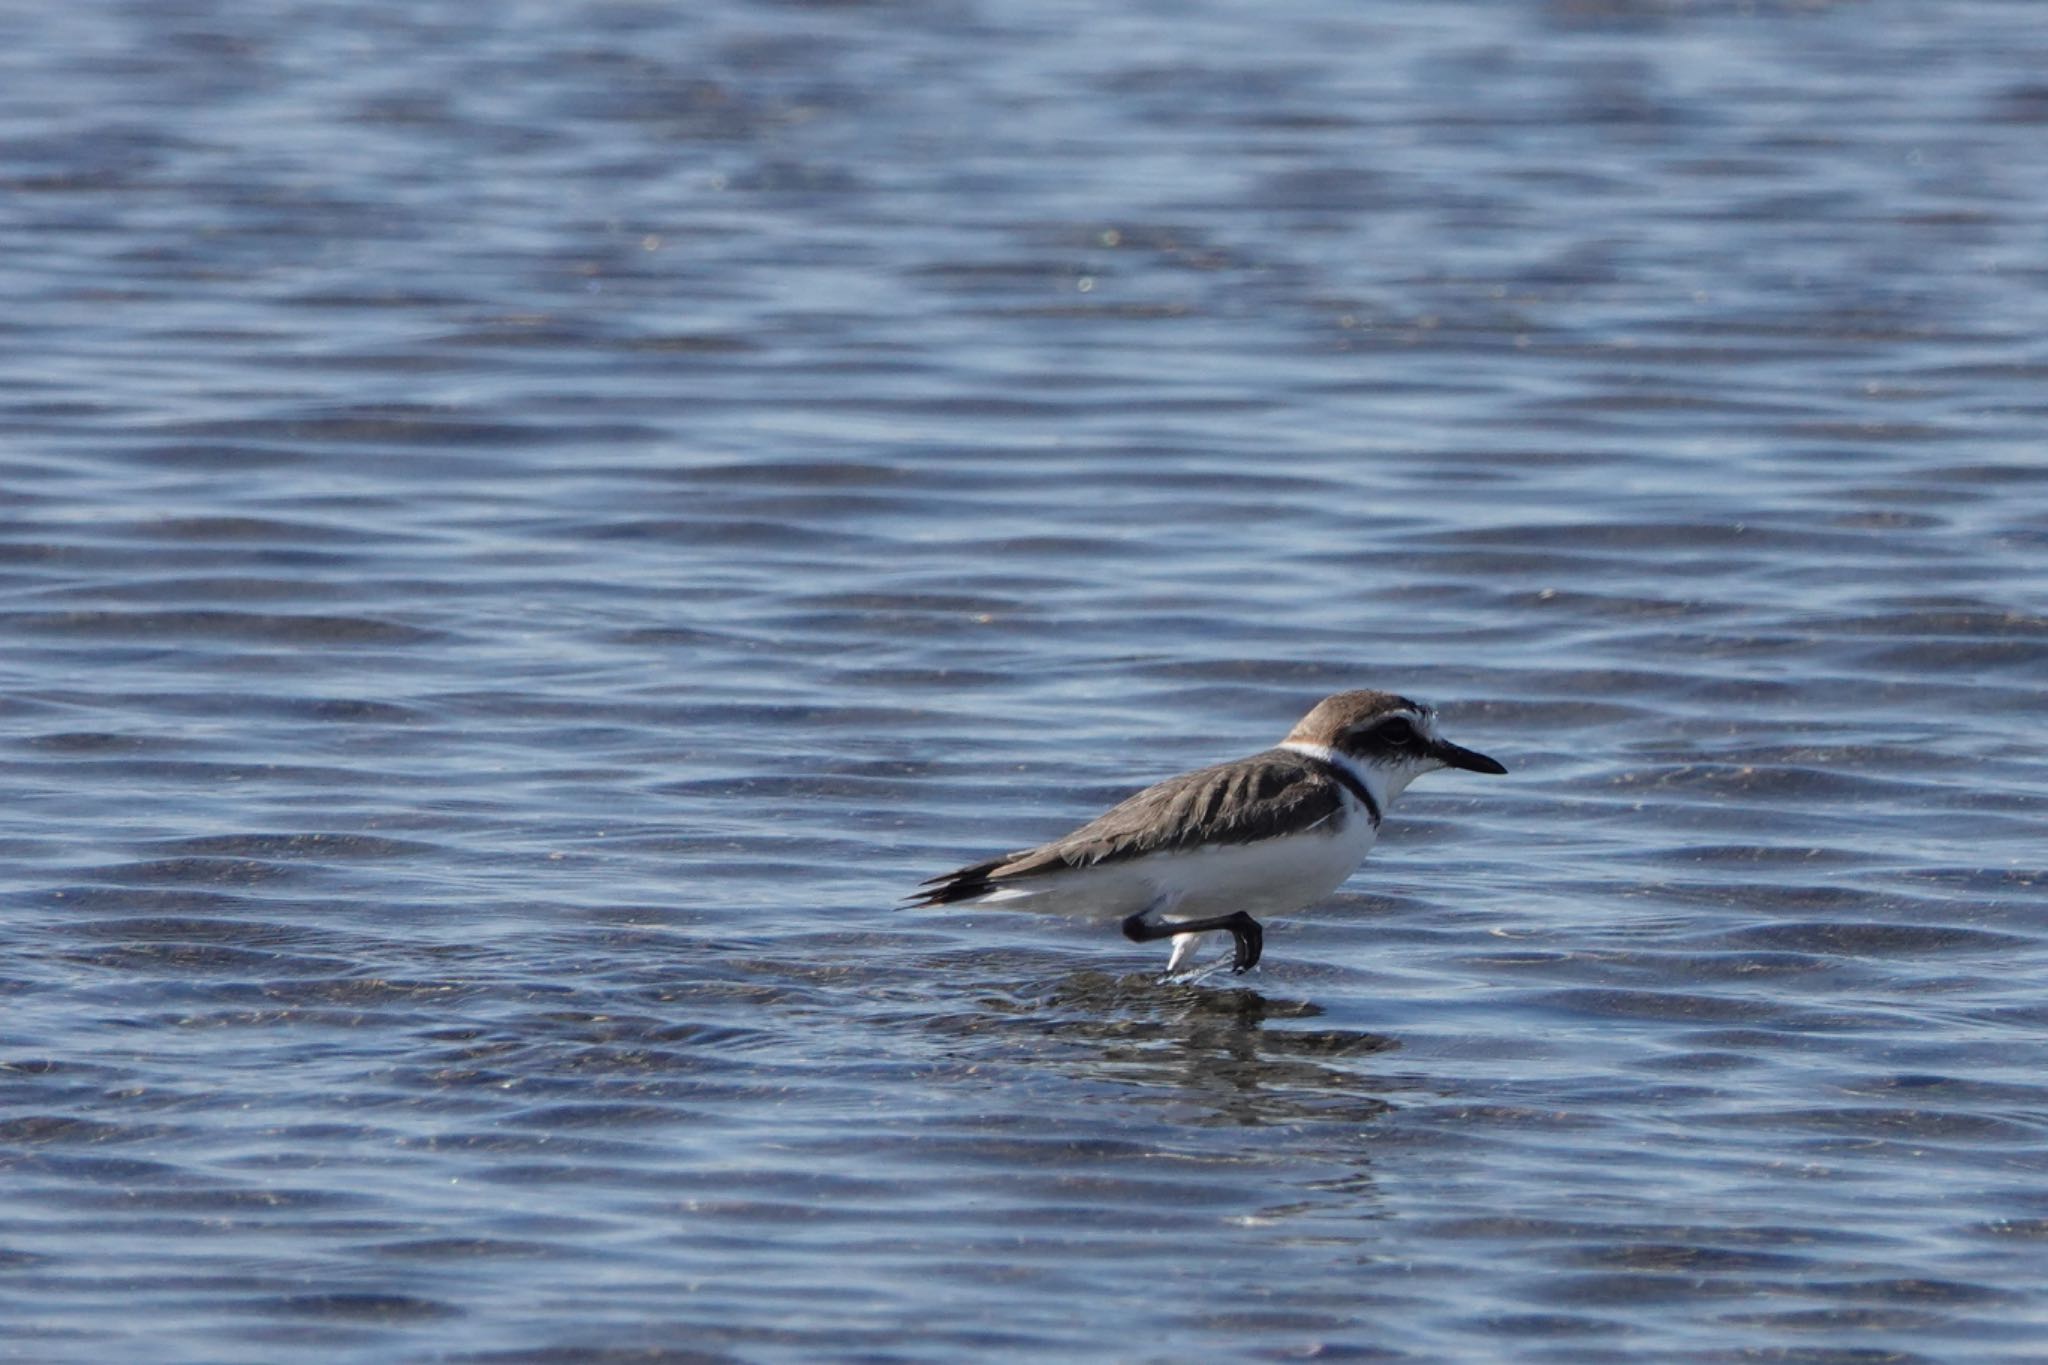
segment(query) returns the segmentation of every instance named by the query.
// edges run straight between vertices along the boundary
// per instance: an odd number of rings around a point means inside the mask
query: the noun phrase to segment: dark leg
[[[1143,911],[1122,920],[1121,929],[1126,938],[1137,943],[1153,941],[1184,933],[1228,931],[1234,939],[1233,973],[1242,974],[1258,963],[1262,954],[1263,936],[1262,926],[1246,912],[1239,911],[1202,920],[1167,922],[1149,921]]]

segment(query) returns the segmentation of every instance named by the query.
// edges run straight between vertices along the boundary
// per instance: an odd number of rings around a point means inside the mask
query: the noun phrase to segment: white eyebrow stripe
[[[1381,728],[1393,720],[1407,720],[1429,738],[1435,738],[1437,733],[1436,716],[1433,710],[1416,711],[1398,710],[1381,715],[1365,725],[1352,727],[1344,733],[1351,734],[1369,733]]]

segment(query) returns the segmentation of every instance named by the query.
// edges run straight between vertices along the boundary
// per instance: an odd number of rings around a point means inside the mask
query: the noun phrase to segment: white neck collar
[[[1340,769],[1360,782],[1371,794],[1382,812],[1386,810],[1393,796],[1398,793],[1399,786],[1390,790],[1385,770],[1358,760],[1329,746],[1301,741],[1287,741],[1276,747],[1325,762]]]

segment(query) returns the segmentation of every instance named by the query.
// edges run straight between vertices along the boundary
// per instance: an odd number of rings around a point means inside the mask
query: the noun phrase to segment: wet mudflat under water
[[[83,6],[0,21],[0,930],[0,1358],[60,1362],[816,1359],[2031,1360],[2048,1353],[2048,894],[2048,267],[2048,31],[2025,3],[1028,6],[1020,3],[280,4],[255,14],[194,1]],[[1510,776],[1429,775],[1400,801],[1367,868],[1316,915],[1274,922],[1252,978],[1161,985],[1162,951],[1058,920],[892,909],[921,876],[1060,832],[1146,780],[1268,745],[1319,695],[1358,685],[1420,695]]]

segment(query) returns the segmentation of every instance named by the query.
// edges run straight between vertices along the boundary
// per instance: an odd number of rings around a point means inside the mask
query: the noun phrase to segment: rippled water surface
[[[61,1362],[812,1359],[2037,1360],[2048,1354],[2048,854],[2048,25],[2028,2],[1311,4],[278,2],[13,6],[0,29],[0,1202],[0,1358]],[[1373,861],[1316,915],[1275,921],[1253,978],[1161,985],[1162,950],[1058,919],[893,910],[919,877],[1061,831],[1145,780],[1268,745],[1319,695],[1354,685],[1409,691],[1512,774],[1427,776],[1392,813]]]

